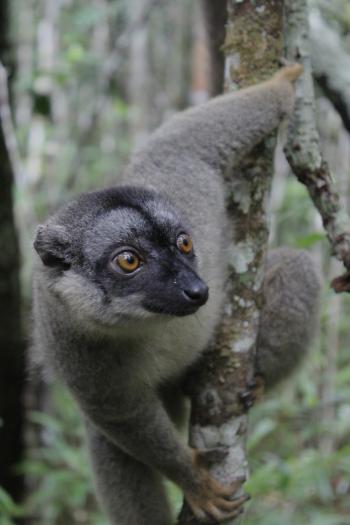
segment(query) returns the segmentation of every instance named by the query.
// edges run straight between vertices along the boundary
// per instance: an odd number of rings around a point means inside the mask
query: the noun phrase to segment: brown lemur
[[[98,494],[103,507],[113,525],[170,525],[171,518],[162,483],[163,476],[177,483],[198,519],[219,521],[238,514],[245,497],[232,499],[237,485],[223,486],[212,478],[199,459],[201,455],[180,441],[163,393],[170,389],[181,403],[178,387],[186,371],[208,346],[219,323],[225,298],[225,284],[228,272],[227,244],[233,227],[226,213],[223,173],[277,126],[293,107],[293,81],[300,75],[301,67],[294,65],[283,68],[271,80],[250,88],[218,97],[205,104],[176,115],[152,134],[144,148],[134,155],[124,174],[125,185],[81,195],[61,209],[38,228],[34,246],[38,256],[34,276],[34,354],[48,365],[71,391],[84,417]],[[257,355],[257,371],[271,384],[287,376],[304,354],[314,331],[320,285],[318,276],[308,253],[280,248],[268,256],[264,288],[265,298]]]

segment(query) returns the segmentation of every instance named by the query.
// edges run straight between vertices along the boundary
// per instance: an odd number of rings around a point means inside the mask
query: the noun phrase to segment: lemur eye
[[[129,251],[123,251],[115,256],[111,263],[118,266],[124,273],[131,273],[135,271],[139,268],[141,264],[141,260],[139,256],[135,252]]]
[[[178,249],[183,253],[187,255],[191,253],[193,249],[193,243],[191,237],[187,234],[183,233],[181,234],[180,234],[176,241]]]

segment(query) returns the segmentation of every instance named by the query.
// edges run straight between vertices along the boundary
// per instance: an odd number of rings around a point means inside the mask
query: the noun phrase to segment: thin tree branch
[[[332,284],[335,291],[350,291],[350,219],[340,204],[339,196],[336,191],[331,171],[322,156],[320,149],[320,141],[315,122],[315,99],[311,68],[308,11],[306,0],[286,0],[286,26],[288,30],[286,36],[286,55],[292,61],[300,60],[304,67],[304,73],[298,82],[295,110],[289,128],[287,144],[285,148],[285,152],[289,163],[298,180],[306,186],[311,197],[321,216],[334,255],[345,264],[347,272],[342,276],[335,279]]]
[[[340,35],[327,24],[318,11],[312,10],[309,17],[310,27],[310,38],[312,65],[314,73],[314,77],[326,96],[332,103],[338,112],[346,129],[350,132],[350,58],[349,54],[343,46]]]
[[[13,124],[9,98],[8,81],[8,77],[6,69],[0,61],[0,121],[2,128],[7,151],[10,161],[13,173],[17,184],[21,184],[24,183],[22,162],[20,156],[17,143],[14,125]]]
[[[210,63],[210,76],[209,81],[210,95],[214,96],[222,93],[223,88],[225,55],[222,49],[225,38],[225,26],[227,18],[227,11],[226,0],[217,0],[214,2],[211,0],[201,0],[202,7],[208,40],[208,47]]]

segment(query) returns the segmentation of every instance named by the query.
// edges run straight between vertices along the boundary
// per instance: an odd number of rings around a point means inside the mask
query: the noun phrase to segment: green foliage
[[[154,126],[159,120],[159,107],[165,112],[172,97],[179,103],[189,87],[180,85],[183,81],[181,56],[190,56],[190,33],[176,10],[177,4],[184,6],[192,2],[162,2],[145,14],[139,26],[128,29],[128,0],[92,2],[81,0],[57,3],[57,17],[50,21],[52,31],[56,30],[55,50],[51,66],[44,61],[38,39],[38,27],[50,14],[43,1],[14,0],[18,33],[14,35],[22,61],[18,65],[15,94],[16,131],[22,157],[29,174],[24,183],[14,188],[21,231],[25,296],[30,297],[31,242],[35,225],[61,204],[79,192],[116,183],[130,150],[130,121],[132,114],[128,102],[128,64],[131,39],[145,23],[151,32],[148,44],[151,57],[148,68],[153,79],[148,117]],[[294,381],[283,386],[252,411],[248,448],[252,475],[246,489],[254,496],[244,519],[244,525],[344,525],[349,522],[350,500],[350,416],[349,299],[342,298],[341,315],[337,320],[338,346],[335,367],[334,390],[328,402],[333,411],[330,418],[324,399],[324,390],[330,374],[327,337],[331,321],[328,306],[333,297],[330,291],[325,290],[320,337],[307,364],[296,376]],[[37,525],[107,525],[96,506],[80,414],[69,396],[62,388],[53,387],[49,395],[50,407],[46,413],[32,412],[30,416],[32,437],[28,456],[20,467],[28,480],[29,496],[24,505],[18,506],[0,487],[0,525],[13,525],[16,518],[27,515]],[[304,187],[289,175],[285,184],[283,201],[274,212],[277,219],[275,244],[305,248],[316,253],[323,262],[325,272],[329,273],[328,245],[323,232],[315,231],[317,216]],[[330,21],[346,35],[350,27],[349,0],[312,0],[312,5],[319,5]],[[182,494],[173,484],[166,484],[175,513],[181,505]],[[26,9],[32,18],[32,34],[18,17]],[[174,10],[174,18],[163,15]],[[23,51],[28,54],[23,62]]]
[[[350,432],[350,373],[348,316],[350,308],[350,298],[343,297],[338,322],[338,351],[335,365],[337,370],[331,396],[326,401],[324,390],[329,381],[327,334],[332,322],[332,310],[329,306],[334,298],[333,292],[326,286],[322,302],[323,308],[319,340],[315,344],[308,360],[290,381],[271,393],[266,400],[251,411],[250,430],[248,444],[251,476],[245,488],[253,497],[243,521],[244,525],[344,525],[348,522],[350,483],[350,448],[349,444]],[[326,263],[325,267],[328,271],[328,246],[323,233],[314,233],[313,213],[306,190],[293,179],[288,178],[283,201],[278,212],[276,243],[316,250]]]
[[[67,392],[56,385],[52,390],[52,402],[55,410],[52,414],[32,412],[30,418],[33,425],[40,427],[40,438],[42,443],[30,451],[30,455],[20,468],[26,475],[31,485],[35,487],[26,503],[26,513],[30,516],[40,516],[40,522],[46,525],[52,525],[77,522],[83,524],[106,525],[97,511],[92,488],[92,478],[86,448],[84,444],[84,434],[80,416],[74,403]]]
[[[324,232],[315,232],[314,218],[315,216],[315,210],[305,187],[301,184],[293,177],[289,176],[286,181],[286,186],[283,201],[278,209],[274,210],[278,218],[277,236],[274,242],[277,245],[285,244],[297,248],[303,248],[308,249],[312,248],[315,244],[320,243],[327,248],[327,240]]]
[[[17,518],[23,517],[25,515],[25,511],[24,507],[19,505],[15,503],[9,494],[0,486],[0,525],[15,525],[13,520]]]
[[[176,485],[169,481],[166,481],[166,488],[170,503],[173,512],[174,520],[175,522],[176,517],[180,511],[182,506],[183,500],[182,492],[180,490]]]
[[[320,420],[322,409],[319,402],[311,407],[307,398],[297,390],[294,394],[277,396],[254,409],[251,422],[252,428],[248,444],[252,475],[246,487],[253,498],[248,512],[244,521],[244,525],[271,525],[271,523],[281,523],[285,525],[304,524],[320,525],[324,523],[343,525],[349,510],[349,503],[343,492],[349,490],[349,444],[340,445],[334,451],[326,453],[319,444],[320,440],[330,429],[324,428]],[[348,439],[350,428],[348,421],[346,433]],[[305,374],[298,382],[305,380]]]

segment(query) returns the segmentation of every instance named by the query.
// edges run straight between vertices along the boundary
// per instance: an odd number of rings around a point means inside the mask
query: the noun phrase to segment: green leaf
[[[85,56],[85,51],[84,49],[81,45],[77,44],[71,44],[66,53],[66,57],[69,62],[74,63],[78,63],[83,61]]]
[[[15,503],[9,494],[0,486],[0,516],[5,515],[8,517],[19,517],[23,514],[23,510],[21,506]]]
[[[296,246],[300,248],[309,248],[313,246],[317,243],[326,239],[326,237],[324,233],[311,233],[309,234],[304,236],[297,239]]]
[[[256,425],[254,429],[249,436],[247,446],[249,451],[254,448],[259,444],[259,442],[276,429],[277,423],[273,419],[265,418]]]

